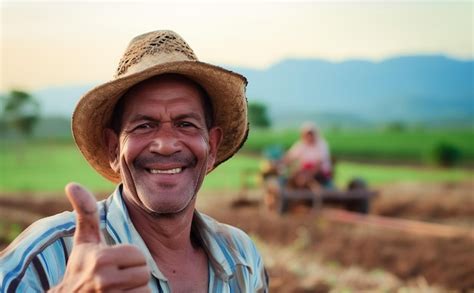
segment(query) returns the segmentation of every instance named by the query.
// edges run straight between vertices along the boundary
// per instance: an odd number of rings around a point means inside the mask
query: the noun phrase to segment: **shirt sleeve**
[[[255,257],[253,258],[255,259],[253,271],[253,278],[252,283],[253,281],[254,292],[268,292],[269,282],[269,280],[267,272],[262,259],[259,253],[254,245],[253,245]]]
[[[6,287],[0,292],[44,292],[55,286],[61,281],[65,271],[66,265],[67,253],[64,245],[64,240],[58,239],[48,246],[39,252],[29,254],[29,253],[18,250],[14,253],[4,260],[5,266],[1,268],[4,278],[1,283]]]
[[[269,282],[267,271],[266,271],[263,260],[255,244],[251,238],[244,232],[240,230],[240,236],[242,239],[246,248],[245,256],[246,260],[251,267],[252,272],[250,276],[250,281],[249,283],[251,292],[268,292]]]
[[[36,271],[32,265],[30,265],[21,279],[22,280],[18,280],[18,284],[16,288],[16,290],[13,290],[15,286],[10,286],[9,290],[6,292],[45,292],[50,289],[48,288],[50,287],[43,287],[39,279]]]

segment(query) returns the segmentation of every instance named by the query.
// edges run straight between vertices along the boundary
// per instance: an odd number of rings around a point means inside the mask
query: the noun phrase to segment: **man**
[[[332,167],[328,145],[315,125],[310,122],[305,122],[301,128],[301,138],[288,151],[285,155],[283,161],[285,164],[291,166],[296,164],[296,169],[295,174],[305,174],[315,179],[324,186],[331,186],[332,171]]]
[[[90,164],[102,175],[113,182],[119,183],[116,190],[108,199],[97,204],[91,194],[78,184],[68,184],[65,191],[76,213],[66,212],[37,222],[19,236],[0,256],[0,292],[50,291],[55,292],[129,291],[134,292],[262,292],[267,291],[268,282],[261,257],[249,237],[238,229],[219,223],[195,210],[196,196],[206,174],[236,153],[246,139],[248,130],[244,77],[216,66],[199,62],[191,49],[179,35],[170,31],[156,31],[139,36],[132,40],[120,63],[115,80],[97,87],[82,97],[73,114],[72,129],[76,144]]]

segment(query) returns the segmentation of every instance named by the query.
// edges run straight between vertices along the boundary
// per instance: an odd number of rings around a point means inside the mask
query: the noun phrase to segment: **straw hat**
[[[105,128],[110,127],[111,117],[116,103],[130,87],[153,76],[169,73],[179,74],[188,77],[202,86],[209,95],[214,111],[213,116],[215,125],[221,127],[223,131],[223,138],[218,150],[215,167],[229,158],[238,151],[245,141],[248,133],[247,104],[245,93],[247,82],[246,78],[238,74],[216,66],[198,61],[197,57],[189,46],[179,35],[172,31],[154,31],[136,37],[132,40],[121,59],[114,79],[91,90],[82,97],[75,108],[72,118],[72,128],[73,136],[78,147],[91,166],[107,179],[115,183],[120,182],[120,176],[112,170],[109,164],[107,147],[103,133]]]

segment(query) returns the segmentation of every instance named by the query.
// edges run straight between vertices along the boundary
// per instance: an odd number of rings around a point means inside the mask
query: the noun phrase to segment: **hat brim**
[[[134,85],[151,77],[168,73],[181,74],[200,84],[206,91],[210,97],[214,112],[214,125],[221,128],[223,132],[222,140],[218,149],[214,168],[231,157],[238,151],[245,141],[248,135],[247,102],[245,91],[247,80],[241,75],[220,67],[197,61],[179,61],[160,64],[139,72],[119,78],[96,87],[84,95],[77,104],[72,117],[72,133],[77,146],[91,166],[104,177],[115,183],[121,182],[120,175],[113,171],[110,164],[104,132],[105,128],[110,128],[110,123],[114,108],[119,99]]]

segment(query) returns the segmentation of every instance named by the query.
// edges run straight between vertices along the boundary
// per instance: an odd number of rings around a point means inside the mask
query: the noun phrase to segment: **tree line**
[[[40,118],[40,103],[29,93],[22,90],[11,90],[8,94],[0,96],[0,134],[4,134],[12,130],[16,132],[26,139],[33,135],[35,125],[36,125]]]

